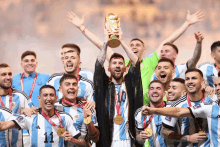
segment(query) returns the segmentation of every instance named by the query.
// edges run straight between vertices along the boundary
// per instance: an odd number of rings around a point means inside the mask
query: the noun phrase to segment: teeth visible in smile
[[[73,67],[73,64],[72,63],[68,63],[67,66],[68,67]]]
[[[153,94],[153,98],[154,97],[160,96],[157,94]]]

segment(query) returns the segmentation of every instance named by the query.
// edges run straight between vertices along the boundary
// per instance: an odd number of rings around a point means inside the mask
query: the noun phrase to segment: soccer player
[[[209,103],[203,103],[186,108],[170,107],[171,108],[155,109],[156,108],[151,109],[147,108],[143,110],[144,115],[155,114],[164,115],[170,117],[188,117],[199,118],[203,118],[207,119],[209,132],[211,134],[199,133],[199,135],[201,137],[193,137],[193,135],[189,135],[185,137],[185,140],[193,142],[197,142],[202,141],[207,138],[208,135],[210,135],[210,146],[212,147],[216,147],[220,145],[220,142],[218,138],[219,128],[219,124],[218,126],[220,115],[220,110],[219,106],[220,102],[220,78],[217,78],[214,85],[215,85],[215,91],[217,95],[218,100],[217,100],[211,104]]]
[[[194,51],[193,57],[186,62],[186,63],[178,65],[174,65],[175,72],[175,75],[174,73],[173,78],[180,78],[184,79],[185,77],[185,73],[188,68],[194,68],[199,60],[201,55],[202,41],[204,39],[203,35],[199,32],[197,32],[196,31],[195,36],[197,43],[195,48]],[[167,58],[173,61],[174,64],[177,57],[178,53],[178,49],[175,44],[169,43],[165,43],[161,51],[161,58]],[[159,75],[154,74],[151,76],[151,80],[155,80],[159,78]]]
[[[77,127],[80,131],[82,136],[87,139],[87,144],[90,138],[93,142],[97,142],[99,139],[99,130],[95,127],[98,127],[98,125],[95,111],[94,109],[89,107],[90,106],[86,104],[86,100],[84,99],[77,98],[78,88],[78,83],[77,79],[78,78],[73,75],[66,75],[66,74],[61,77],[60,82],[60,86],[59,91],[63,93],[63,98],[59,100],[59,101],[55,103],[55,108],[58,110],[63,111],[71,115],[74,120],[74,124],[73,125]],[[88,121],[84,121],[87,120],[88,118]]]
[[[141,115],[141,113],[142,107],[138,109],[137,109],[135,113],[136,135],[137,133],[136,139],[138,143],[142,145],[146,145],[148,144],[148,140],[145,139],[149,139],[150,146],[153,147],[162,147],[166,146],[166,142],[165,141],[162,137],[160,133],[162,123],[162,119],[160,115],[149,115],[145,117]],[[150,98],[150,102],[147,106],[146,104],[145,107],[154,107],[152,108],[165,107],[166,105],[167,104],[163,101],[163,97],[166,95],[165,90],[165,89],[162,82],[158,80],[155,80],[151,82],[149,86],[149,91],[148,93]]]
[[[106,58],[108,35],[109,35],[105,30],[105,42],[102,49],[97,58],[95,66],[94,82],[95,84],[95,95],[97,110],[97,117],[100,130],[100,139],[96,146],[109,147],[127,147],[135,145],[135,133],[134,114],[135,110],[141,106],[143,98],[141,78],[140,71],[140,61],[131,59],[132,63],[133,63],[127,74],[123,77],[126,70],[124,58],[121,54],[115,53],[111,56],[109,63],[108,71],[110,72],[110,77],[107,76],[105,70],[103,66]],[[118,37],[122,39],[122,36]]]
[[[132,39],[130,43],[129,48],[125,46],[127,45],[125,43],[121,38],[121,43],[123,48],[125,48],[127,53],[131,51],[134,52],[131,55],[139,59],[141,62],[140,67],[141,65],[141,72],[143,88],[143,99],[144,99],[143,103],[144,105],[150,102],[150,100],[148,96],[148,90],[149,84],[151,80],[151,76],[152,76],[159,60],[161,56],[162,49],[164,44],[168,42],[172,43],[177,39],[186,31],[189,26],[200,21],[203,21],[204,13],[200,11],[197,12],[191,15],[190,14],[189,10],[187,15],[186,20],[181,27],[180,27],[175,31],[166,39],[160,44],[156,51],[151,55],[145,58],[142,57],[146,49],[145,49],[143,41],[137,38]],[[69,21],[75,26],[82,31],[83,34],[95,45],[101,50],[102,50],[103,45],[103,41],[87,28],[85,27],[84,22],[84,16],[80,18],[72,12],[69,12],[68,15]],[[114,52],[111,48],[108,48],[106,58],[109,61],[110,58]],[[130,61],[129,60],[125,60],[125,66],[129,66]]]
[[[209,135],[207,135],[208,138],[204,141],[200,142],[194,142],[191,140],[186,140],[187,136],[190,135],[194,138],[199,138],[200,136],[199,131],[201,131],[205,132],[209,134],[209,132],[207,128],[207,120],[205,119],[196,119],[196,120],[192,118],[184,117],[178,120],[178,118],[169,117],[165,117],[165,119],[163,119],[163,125],[161,131],[162,136],[166,139],[172,139],[181,143],[181,146],[202,146],[209,145],[210,141]],[[171,107],[179,107],[184,108],[189,107],[205,102],[207,103],[212,101],[209,97],[205,97],[205,95],[202,86],[204,85],[204,81],[202,72],[198,69],[193,68],[187,70],[185,76],[185,85],[188,92],[188,93],[172,104]],[[173,128],[179,120],[181,127],[181,134],[172,131]],[[193,144],[193,143],[197,143],[198,144]]]
[[[33,103],[32,103],[30,98],[23,92],[19,90],[12,88],[11,89],[12,83],[12,73],[11,69],[7,64],[4,63],[0,64],[0,106],[8,108],[14,113],[22,114],[21,113],[23,108],[29,108],[33,106]],[[14,146],[18,145],[22,145],[22,137],[21,135],[22,133],[15,129],[9,130],[10,134],[9,132],[8,138],[12,138],[14,139],[10,141],[9,145]],[[29,111],[24,111],[27,115],[31,115],[31,113],[34,113],[34,109],[30,109]]]
[[[79,74],[80,59],[80,55],[79,53],[72,50],[70,50],[66,52],[64,56],[63,64],[65,71],[65,73],[56,73],[52,75],[49,79],[47,84],[54,86],[55,90],[56,88],[56,93],[58,97],[58,99],[61,99],[63,96],[61,92],[59,92],[60,83],[59,82],[61,77],[65,74],[69,74],[77,76],[79,88],[77,97],[86,99],[86,100],[94,102],[93,94],[94,94],[93,82],[86,78],[80,75]]]
[[[220,49],[220,41],[218,41],[214,42],[211,46],[211,56],[214,60],[214,63],[211,63],[207,62],[199,65],[198,68],[203,72],[205,81],[205,84],[210,86],[210,87],[214,88],[214,83],[217,78],[218,78],[218,74],[220,70],[220,57],[219,53]]]
[[[40,146],[44,146],[63,147],[64,145],[64,141],[70,141],[68,142],[74,144],[78,145],[85,146],[85,141],[80,134],[80,133],[73,124],[73,120],[71,116],[68,114],[64,112],[58,111],[54,108],[54,105],[57,100],[57,98],[54,87],[49,85],[45,85],[40,88],[40,94],[38,97],[41,107],[38,111],[38,115],[33,115],[29,117],[22,115],[15,117],[17,118],[10,121],[2,122],[1,122],[0,126],[0,131],[6,130],[10,128],[26,129],[29,130],[30,136],[31,136],[30,147],[36,146],[36,147]]]
[[[76,44],[70,43],[66,43],[68,44],[64,44],[62,47],[61,56],[62,63],[64,59],[64,55],[67,51],[72,50],[79,53],[80,55],[81,51],[80,48]],[[80,70],[79,74],[84,77],[89,79],[89,80],[93,81],[94,72],[92,70],[84,68],[79,68],[79,72]],[[82,63],[83,62],[80,62],[80,67]]]

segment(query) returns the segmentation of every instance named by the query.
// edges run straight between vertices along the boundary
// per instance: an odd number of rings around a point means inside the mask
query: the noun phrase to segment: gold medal
[[[122,116],[121,115],[117,115],[114,119],[115,124],[119,125],[122,124],[123,120]]]
[[[57,133],[59,137],[63,137],[63,134],[67,131],[62,127],[60,127],[57,132]]]
[[[88,117],[83,119],[83,121],[85,124],[89,124],[91,121],[91,116]]]
[[[201,131],[198,132],[200,133],[205,133],[205,132],[201,130]]]
[[[146,131],[148,135],[151,136],[152,136],[153,132],[154,131],[150,128],[148,128],[144,129],[145,133]]]

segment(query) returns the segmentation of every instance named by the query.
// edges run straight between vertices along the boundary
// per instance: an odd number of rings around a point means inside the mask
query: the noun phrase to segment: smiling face
[[[62,83],[59,89],[59,91],[64,95],[62,96],[68,100],[72,101],[72,100],[76,99],[78,92],[78,83],[76,79],[65,79]]]
[[[69,52],[71,53],[67,53],[64,55],[64,59],[63,61],[65,72],[70,74],[73,73],[79,68],[80,64],[80,59],[78,54],[76,53],[78,52]]]
[[[139,41],[137,40],[133,40],[130,44],[130,48],[133,52],[138,58],[141,58],[144,53],[146,49],[145,49],[143,44]]]
[[[108,70],[110,71],[111,75],[114,79],[118,80],[122,78],[123,78],[123,74],[124,74],[126,67],[125,69],[125,64],[123,59],[118,57],[116,58],[112,58],[110,62],[109,63],[109,68]]]
[[[36,58],[32,55],[28,55],[24,57],[21,62],[21,65],[24,70],[24,72],[29,73],[27,74],[35,72],[37,66],[37,62]]]
[[[172,77],[174,73],[174,69],[171,63],[169,62],[159,62],[157,67],[155,71],[155,76],[156,74],[157,79],[163,83],[167,83],[171,81],[172,79]]]
[[[197,93],[200,89],[201,90],[202,87],[204,83],[204,79],[203,78],[198,72],[192,71],[193,72],[189,72],[185,74],[185,84],[186,88],[189,93],[193,94]]]
[[[160,101],[162,101],[164,96],[165,96],[165,92],[163,86],[162,87],[161,83],[151,83],[149,87],[149,90],[148,95],[150,98],[151,103],[157,104],[162,102]]]
[[[216,47],[216,49],[215,50],[211,52],[211,55],[212,57],[215,61],[216,62],[220,64],[220,47]]]
[[[0,88],[4,89],[8,89],[11,88],[12,82],[12,72],[10,67],[3,67],[1,68],[0,69]]]
[[[172,81],[169,86],[168,93],[168,100],[171,101],[175,101],[177,100],[186,93],[185,86],[185,85],[179,82],[173,81]]]
[[[38,98],[40,105],[44,111],[50,112],[50,111],[54,110],[54,105],[57,100],[57,97],[55,93],[54,89],[50,88],[43,88],[41,91],[40,96],[38,96]]]
[[[220,78],[219,76],[216,80],[214,86],[215,84],[215,92],[217,96],[218,100],[220,100]]]
[[[161,55],[160,53],[161,58],[167,58],[171,60],[175,63],[176,62],[174,62],[177,56],[177,54],[175,50],[172,46],[168,45],[164,45],[161,50]]]

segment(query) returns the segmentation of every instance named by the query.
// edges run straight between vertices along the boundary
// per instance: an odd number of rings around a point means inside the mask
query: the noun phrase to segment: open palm
[[[190,26],[191,25],[197,22],[203,21],[204,19],[203,20],[204,16],[204,12],[200,10],[195,13],[191,15],[190,16],[190,12],[191,11],[187,10],[188,13],[187,14],[186,22],[187,20]]]
[[[77,27],[78,28],[80,28],[83,24],[84,26],[84,16],[81,18],[80,18],[72,12],[69,12],[67,16],[69,18],[67,20]]]

